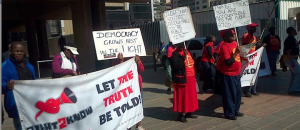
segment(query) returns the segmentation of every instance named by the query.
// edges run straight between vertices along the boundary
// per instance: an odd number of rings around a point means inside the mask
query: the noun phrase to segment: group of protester
[[[242,93],[244,93],[245,97],[250,97],[253,95],[259,95],[256,88],[257,84],[257,77],[255,84],[251,86],[245,86],[242,91],[241,82],[241,76],[242,72],[241,68],[242,62],[248,63],[248,58],[240,56],[240,48],[236,40],[236,32],[232,29],[228,29],[220,32],[220,35],[223,39],[215,49],[214,45],[216,41],[215,37],[211,35],[206,38],[200,63],[196,66],[188,50],[183,47],[183,43],[172,45],[172,42],[167,49],[167,55],[168,59],[166,63],[167,68],[166,79],[167,93],[171,94],[171,88],[174,88],[174,96],[173,111],[178,112],[178,121],[187,122],[186,118],[197,118],[192,113],[198,109],[198,105],[196,87],[197,85],[195,75],[195,70],[199,70],[203,81],[202,90],[207,91],[214,90],[215,95],[216,94],[222,95],[222,100],[224,113],[224,117],[231,120],[235,120],[239,117],[245,115],[239,111],[241,103]],[[251,54],[261,47],[266,47],[269,62],[271,71],[271,75],[276,76],[276,66],[281,47],[281,41],[279,36],[275,35],[275,27],[269,27],[269,34],[264,38],[262,43],[258,40],[254,34],[258,25],[254,23],[247,26],[248,32],[242,36],[242,45],[250,44],[253,46],[247,54]],[[291,78],[289,88],[289,93],[300,94],[300,81],[299,72],[300,74],[299,64],[297,60],[299,55],[299,43],[294,37],[297,33],[293,27],[288,27],[287,32],[288,36],[284,43],[283,55],[281,59],[283,66],[287,66],[291,73]]]
[[[8,56],[2,58],[6,58],[2,64],[2,93],[5,97],[4,103],[5,109],[9,117],[13,119],[14,126],[16,130],[20,130],[22,129],[14,97],[12,91],[14,87],[14,80],[36,80],[35,70],[33,66],[26,60],[25,56],[25,52],[24,45],[20,42],[15,41],[9,44],[10,47],[8,52]],[[60,37],[58,41],[58,45],[60,49],[60,53],[54,55],[52,63],[52,78],[62,78],[79,75],[81,74],[80,69],[76,57],[79,54],[76,47],[74,43],[69,42],[67,43],[64,37]],[[134,57],[138,67],[139,81],[140,90],[142,90],[142,79],[141,74],[144,70],[144,67],[138,55]],[[118,59],[113,60],[113,65],[121,63],[125,61],[122,54],[118,54]],[[145,130],[142,126],[140,121],[136,126],[136,130]]]
[[[206,90],[213,89],[215,93],[222,95],[223,108],[224,112],[224,117],[228,119],[235,120],[244,114],[239,111],[241,102],[242,93],[241,82],[241,62],[247,62],[246,58],[240,56],[240,50],[236,41],[236,36],[233,29],[228,29],[220,32],[223,41],[214,49],[215,37],[211,35],[207,37],[201,60],[201,68],[203,68],[204,80],[203,88]],[[195,75],[195,62],[192,57],[190,52],[185,48],[183,43],[174,45],[170,43],[167,49],[167,56],[168,60],[166,61],[167,67],[166,84],[170,93],[174,87],[174,94],[173,111],[178,112],[178,116],[177,120],[181,122],[187,122],[187,118],[198,118],[193,114],[198,108],[197,85]],[[2,93],[5,97],[4,102],[5,109],[9,117],[13,119],[14,125],[16,130],[20,130],[21,126],[13,93],[14,85],[14,80],[36,80],[34,67],[26,60],[24,46],[21,42],[11,42],[11,47],[5,56],[6,60],[2,64]],[[73,43],[67,43],[62,36],[58,41],[61,52],[54,56],[52,64],[52,69],[53,73],[52,78],[59,78],[80,75],[81,73],[77,62],[76,55],[79,55],[77,49]],[[280,60],[283,67],[288,67],[291,73],[291,78],[289,88],[289,92],[300,94],[300,67],[297,60],[299,55],[299,42],[293,37],[297,34],[295,29],[291,27],[286,30],[289,35],[286,39],[284,43],[283,55]],[[276,64],[280,48],[280,39],[275,33],[275,28],[271,27],[268,34],[263,41],[264,44],[256,44],[260,41],[253,35],[257,25],[253,23],[247,26],[248,32],[243,37],[242,44],[255,44],[249,53],[253,52],[258,48],[262,46],[266,46],[270,65],[273,74],[275,77]],[[142,95],[142,78],[141,74],[144,70],[143,64],[138,55],[134,57],[138,68],[140,90]],[[256,85],[247,87],[244,93],[248,98],[251,93],[257,96]],[[124,62],[125,60],[122,54],[118,54],[118,58],[113,61],[114,65]],[[136,130],[144,130],[140,121],[136,126]]]

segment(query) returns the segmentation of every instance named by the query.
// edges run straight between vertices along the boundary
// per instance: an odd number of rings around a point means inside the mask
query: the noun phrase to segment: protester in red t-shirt
[[[244,114],[239,112],[241,101],[241,83],[240,79],[241,79],[240,73],[241,69],[241,59],[239,54],[240,52],[237,43],[231,30],[225,30],[224,33],[223,38],[224,42],[220,50],[220,58],[218,61],[218,65],[220,65],[221,76],[222,90],[222,94],[223,106],[224,114],[225,118],[232,120],[236,120],[238,115],[239,116],[243,116]]]
[[[275,27],[270,27],[269,29],[269,33],[268,35],[264,37],[263,43],[266,43],[267,45],[267,49],[266,47],[268,58],[268,59],[271,71],[272,71],[272,75],[275,76],[276,76],[275,71],[276,73],[276,64],[278,57],[279,53],[280,54],[279,50],[281,49],[281,41],[278,35],[275,34]]]
[[[258,41],[255,35],[254,37],[254,33],[256,32],[256,28],[258,25],[252,22],[249,26],[248,24],[247,27],[248,33],[244,34],[242,38],[242,44],[245,45],[250,44],[254,44],[253,48],[251,48],[248,54],[250,54],[256,51],[256,49],[262,46],[266,46],[266,44],[261,44],[260,42],[260,38]],[[251,86],[244,87],[244,93],[246,97],[251,97],[251,92],[254,95],[258,95],[257,91],[256,90],[257,83],[258,79],[258,77],[257,75],[255,82],[256,83],[252,86]]]
[[[216,74],[215,79],[214,94],[222,95],[222,86],[220,77],[221,73],[221,68],[223,64],[221,64],[217,62],[220,56],[220,51],[222,46],[224,42],[225,41],[221,41],[217,47],[214,53],[215,60],[216,64]],[[220,33],[221,38],[225,39],[224,38],[224,32],[229,31],[227,30],[222,30]],[[234,30],[232,29],[230,29],[232,33],[234,36],[234,38],[236,38],[235,35],[236,37]]]
[[[214,53],[214,45],[216,40],[214,36],[212,35],[210,35],[206,37],[205,43],[205,47],[204,47],[201,59],[201,63],[204,71],[203,76],[204,74],[203,78],[204,76],[203,88],[201,88],[205,91],[212,91],[210,90],[214,89],[215,78],[216,72],[214,64],[215,60],[213,55]]]

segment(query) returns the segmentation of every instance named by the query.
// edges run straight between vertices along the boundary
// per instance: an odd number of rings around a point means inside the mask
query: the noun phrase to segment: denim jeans
[[[244,93],[252,93],[250,92],[256,93],[257,91],[256,92],[257,88],[256,90],[257,86],[258,76],[258,74],[255,80],[255,82],[253,86],[250,86],[244,87]]]
[[[289,87],[289,91],[300,92],[300,66],[296,59],[293,59],[293,61],[295,65],[295,67],[293,68],[291,67],[291,63],[290,61],[286,61],[285,64],[289,69],[291,73],[291,75]]]
[[[22,129],[21,125],[20,120],[19,118],[13,118],[13,122],[14,124],[15,130],[22,130]]]
[[[270,67],[270,68],[273,74],[276,70],[276,65],[279,53],[279,51],[273,51],[269,50],[268,52],[267,50],[268,59]]]

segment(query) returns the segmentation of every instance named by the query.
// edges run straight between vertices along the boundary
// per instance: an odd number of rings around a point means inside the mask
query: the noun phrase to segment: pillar
[[[106,30],[107,30],[106,17],[105,1],[101,0],[91,0],[91,11],[92,19],[93,31]]]
[[[29,56],[29,62],[33,65],[35,69],[37,68],[38,54],[38,47],[36,35],[36,29],[35,20],[32,18],[28,18],[28,20],[26,20],[26,25],[25,23],[26,29],[27,44]]]
[[[105,1],[101,0],[91,0],[91,7],[92,23],[93,31],[109,30],[107,28],[106,20],[106,16]],[[96,66],[97,70],[98,70],[110,67],[112,64],[111,65],[111,60],[102,60],[100,61],[96,61]]]
[[[44,19],[37,19],[36,21],[36,25],[37,29],[36,27],[38,42],[38,47],[40,56],[40,60],[45,60],[49,59],[49,54],[48,39],[47,35],[46,20]]]
[[[297,30],[300,31],[300,12],[296,15],[297,25]]]
[[[79,54],[77,57],[78,63],[80,67],[81,71],[81,73],[87,73],[95,71],[96,69],[95,60],[96,62],[96,53],[93,39],[92,30],[93,32],[92,25],[91,11],[90,4],[90,0],[74,0],[71,5],[72,17],[74,36],[74,41],[77,46]]]

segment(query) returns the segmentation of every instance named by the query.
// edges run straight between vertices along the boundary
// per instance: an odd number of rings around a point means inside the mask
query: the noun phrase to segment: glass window
[[[208,1],[206,0],[202,0],[202,3],[206,3]]]
[[[199,2],[196,2],[196,4],[199,4]]]
[[[203,8],[207,8],[206,4],[204,7],[203,5]]]
[[[188,46],[188,50],[202,50],[203,49],[203,45],[200,41],[196,40],[191,40]]]

